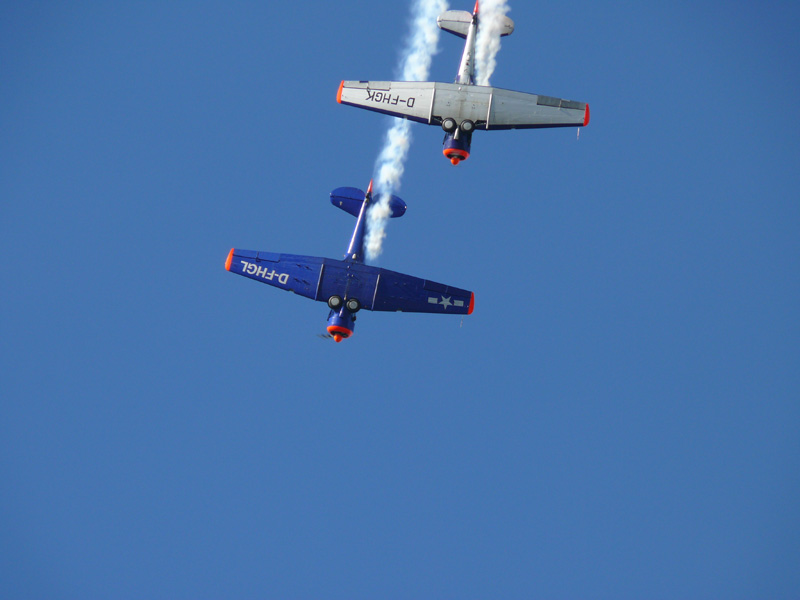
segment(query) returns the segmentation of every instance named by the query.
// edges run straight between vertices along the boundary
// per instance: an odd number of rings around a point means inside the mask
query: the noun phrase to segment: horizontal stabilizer
[[[451,10],[443,13],[437,18],[437,24],[440,29],[447,31],[465,40],[473,19],[473,15],[466,11]],[[513,20],[503,15],[500,22],[496,27],[501,37],[510,35],[514,30],[514,24]]]
[[[501,21],[498,27],[500,37],[504,37],[510,35],[514,30],[515,26],[513,20],[505,16],[503,16]]]
[[[469,28],[472,22],[473,16],[469,11],[450,10],[441,14],[437,19],[437,24],[440,29],[447,31],[457,36],[466,39]]]
[[[341,187],[331,191],[330,198],[332,204],[358,218],[365,198],[365,192],[357,188],[351,187]],[[405,202],[397,196],[392,195],[389,204],[391,211],[391,218],[401,217],[405,212],[407,207]]]

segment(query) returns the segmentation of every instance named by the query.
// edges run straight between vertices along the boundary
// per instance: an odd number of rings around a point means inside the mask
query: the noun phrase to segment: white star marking
[[[452,302],[450,301],[450,297],[446,297],[442,296],[440,303],[444,308],[446,310],[448,306],[452,306]]]

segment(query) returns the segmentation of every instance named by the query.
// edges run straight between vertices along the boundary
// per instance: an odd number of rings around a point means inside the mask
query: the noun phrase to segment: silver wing
[[[489,130],[502,129],[584,126],[589,123],[589,107],[586,103],[490,87],[436,82],[348,81],[342,81],[337,96],[337,102],[428,124],[440,125],[445,118],[454,118],[458,124],[469,119],[478,128]]]

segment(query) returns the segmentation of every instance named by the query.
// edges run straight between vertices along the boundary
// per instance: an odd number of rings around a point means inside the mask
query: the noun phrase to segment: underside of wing
[[[490,108],[485,128],[490,130],[497,129],[536,128],[551,127],[584,126],[589,123],[589,107],[586,103],[563,99],[496,88],[491,88]]]
[[[319,301],[326,302],[335,295],[343,299],[356,299],[360,307],[368,310],[435,313],[446,314],[471,314],[474,304],[474,294],[469,291],[373,266],[327,258],[236,249],[231,249],[225,265],[228,271]]]
[[[384,269],[380,269],[372,310],[379,311],[390,311],[413,312],[441,314],[471,314],[474,307],[474,294],[469,291],[423,279]]]
[[[326,301],[333,295],[337,295],[344,299],[355,299],[365,310],[439,313],[446,314],[471,314],[474,303],[473,294],[465,290],[369,265],[325,258],[323,261],[315,298],[320,301]]]
[[[232,249],[229,254],[225,266],[228,271],[313,299],[317,299],[317,292],[319,285],[322,268],[325,259],[317,257],[245,250],[237,249]]]
[[[470,120],[476,129],[488,130],[584,126],[589,123],[589,107],[586,103],[546,96],[484,86],[430,82],[351,81],[343,81],[336,99],[341,103],[433,125],[441,125],[445,119],[452,118],[459,124]]]
[[[589,107],[585,103],[491,87],[455,84],[436,83],[430,122],[440,123],[447,118],[453,118],[458,124],[468,120],[474,124],[476,129],[484,129],[488,130],[505,129],[580,126],[588,125],[589,117]]]
[[[435,83],[429,82],[357,81],[342,81],[336,98],[339,103],[358,107],[394,116],[408,119],[424,123],[430,123],[432,103]]]

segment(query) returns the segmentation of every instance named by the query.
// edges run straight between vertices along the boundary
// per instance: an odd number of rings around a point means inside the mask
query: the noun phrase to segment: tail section
[[[473,85],[475,84],[474,76],[476,40],[480,26],[479,11],[479,4],[477,0],[472,14],[466,11],[447,11],[438,16],[437,23],[440,28],[466,40],[455,83]],[[500,37],[510,35],[514,29],[514,22],[506,16],[490,14],[485,24],[492,37],[496,35]]]
[[[345,256],[345,260],[362,264],[364,255],[364,239],[367,223],[366,214],[373,202],[372,193],[372,180],[366,193],[357,188],[349,187],[338,188],[332,191],[330,197],[331,203],[358,218]],[[394,218],[402,216],[407,208],[405,202],[397,196],[391,195],[388,203],[389,217]]]
[[[368,196],[371,198],[371,184],[367,193],[357,188],[353,187],[343,187],[337,188],[330,193],[330,200],[333,205],[358,218],[363,203]],[[407,206],[405,202],[397,196],[392,195],[389,204],[392,218],[400,217],[405,213]]]

